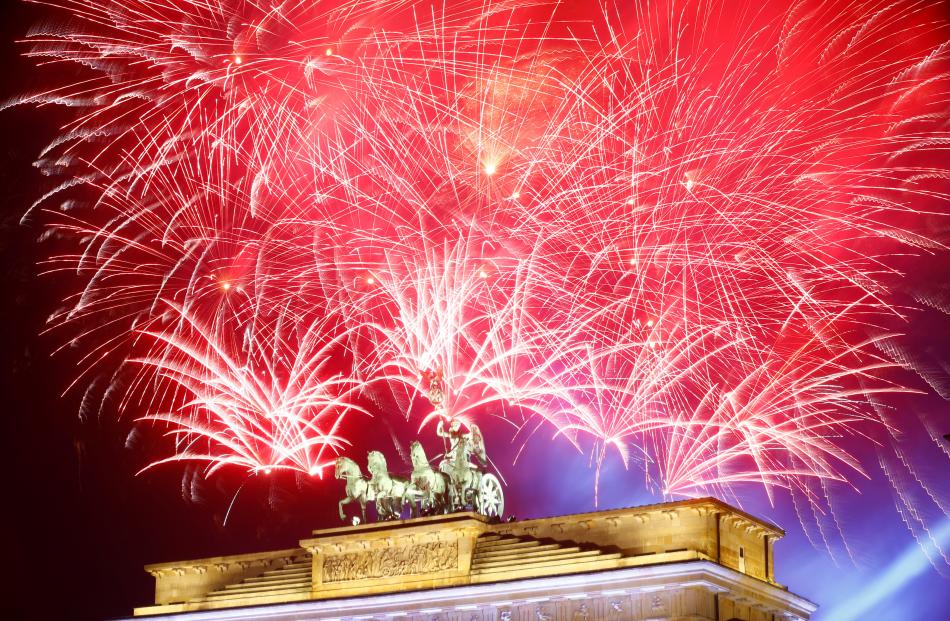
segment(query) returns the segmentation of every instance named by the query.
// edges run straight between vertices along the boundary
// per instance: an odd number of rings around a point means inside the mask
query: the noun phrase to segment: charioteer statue
[[[378,451],[371,451],[368,456],[368,469],[372,477],[366,481],[355,461],[345,457],[338,458],[336,464],[336,478],[346,480],[346,497],[338,503],[341,520],[346,520],[343,505],[353,502],[360,503],[362,518],[365,522],[365,506],[369,501],[375,504],[378,520],[398,519],[408,506],[410,516],[447,513],[471,509],[488,517],[501,518],[504,508],[504,497],[501,482],[495,475],[487,471],[490,464],[485,448],[484,438],[475,423],[464,426],[461,420],[449,417],[441,410],[445,399],[445,393],[441,370],[431,371],[422,371],[422,378],[427,387],[427,396],[440,417],[435,434],[445,440],[446,447],[436,470],[432,467],[420,442],[416,440],[410,445],[410,454],[413,470],[407,479],[389,475],[384,456]]]

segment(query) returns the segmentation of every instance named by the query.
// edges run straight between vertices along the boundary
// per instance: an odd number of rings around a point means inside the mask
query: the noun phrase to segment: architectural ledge
[[[156,580],[155,605],[136,609],[135,615],[160,615],[264,607],[277,610],[294,602],[328,611],[314,602],[326,600],[332,608],[389,596],[403,602],[434,597],[438,600],[469,597],[471,593],[490,596],[522,590],[536,594],[524,597],[574,597],[580,585],[595,583],[616,591],[661,592],[671,587],[700,591],[710,597],[728,596],[732,606],[779,616],[807,618],[810,604],[790,594],[774,580],[773,545],[783,531],[712,498],[582,514],[493,524],[481,515],[462,513],[318,530],[291,549],[150,565],[145,568]],[[539,610],[537,618],[505,621],[551,621]],[[569,621],[593,621],[581,615]],[[442,618],[418,621],[450,621]]]
[[[363,596],[189,613],[186,618],[195,621],[215,621],[257,619],[272,621],[294,621],[323,619],[327,621],[370,619],[390,619],[419,617],[437,619],[439,613],[458,611],[481,611],[486,607],[512,609],[526,606],[535,608],[605,599],[615,601],[619,598],[695,589],[714,594],[732,593],[734,600],[752,601],[768,613],[788,619],[808,619],[817,608],[815,604],[786,590],[749,577],[710,561],[691,561],[644,567],[630,568],[554,577],[524,579],[512,581],[370,596]],[[154,607],[157,615],[151,618],[157,621],[182,621],[175,607]]]

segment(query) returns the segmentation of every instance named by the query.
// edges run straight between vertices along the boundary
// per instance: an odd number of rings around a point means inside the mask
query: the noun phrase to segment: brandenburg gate
[[[785,533],[779,528],[717,500],[706,498],[598,512],[509,522],[467,511],[317,530],[290,549],[147,565],[156,583],[154,604],[134,610],[135,617],[180,621],[245,620],[292,621],[758,621],[805,621],[817,607],[779,584],[774,573],[774,545]]]

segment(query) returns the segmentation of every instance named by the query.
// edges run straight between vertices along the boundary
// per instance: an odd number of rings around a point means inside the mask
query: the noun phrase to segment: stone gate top
[[[156,579],[155,605],[136,609],[135,615],[154,615],[255,606],[271,607],[303,602],[327,612],[306,618],[342,619],[347,602],[457,598],[462,594],[509,593],[544,582],[547,596],[576,598],[574,582],[605,581],[611,585],[647,592],[671,588],[671,584],[682,582],[707,594],[718,610],[742,619],[759,617],[737,615],[738,605],[790,618],[806,619],[816,606],[782,588],[774,576],[774,542],[785,534],[781,529],[717,500],[706,498],[590,513],[498,523],[474,513],[459,513],[414,519],[317,530],[292,549],[150,565],[146,568]],[[740,591],[739,597],[720,597]],[[552,621],[541,617],[529,621]]]

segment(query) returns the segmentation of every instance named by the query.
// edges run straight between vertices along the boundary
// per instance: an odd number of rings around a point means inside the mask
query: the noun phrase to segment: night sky
[[[42,619],[101,620],[130,614],[133,607],[151,602],[153,581],[141,568],[148,563],[245,552],[291,546],[315,528],[337,525],[336,502],[343,490],[338,482],[301,483],[291,475],[246,480],[237,473],[226,473],[207,482],[186,466],[174,465],[136,476],[155,438],[135,430],[131,421],[102,417],[79,418],[78,393],[61,394],[74,370],[70,355],[51,356],[61,341],[43,334],[46,317],[58,306],[65,285],[60,276],[39,276],[45,252],[36,241],[43,229],[38,221],[19,222],[25,208],[48,186],[31,163],[68,117],[61,109],[20,107],[0,113],[0,289],[3,293],[0,324],[0,380],[3,384],[3,435],[9,456],[4,507],[12,522],[6,531],[12,582],[8,577],[0,615],[4,619]],[[858,490],[837,489],[846,544],[832,537],[831,551],[812,546],[788,501],[780,497],[772,507],[761,493],[749,493],[742,508],[787,529],[789,535],[775,547],[777,580],[822,606],[815,621],[938,619],[950,606],[950,565],[936,556],[935,568],[901,522],[890,489],[877,472],[870,480],[857,482]],[[507,478],[508,512],[522,518],[594,510],[589,458],[554,440],[530,443],[514,468],[505,427],[490,430],[487,445]],[[3,100],[42,86],[43,77],[14,41],[44,16],[44,8],[7,0],[2,7]],[[935,310],[917,315],[905,343],[945,376],[950,366],[950,320]],[[604,509],[659,501],[623,469],[619,460],[608,460],[601,478],[599,507]],[[950,254],[938,252],[915,266],[899,289],[910,298],[915,290],[950,287]],[[893,404],[950,429],[950,405],[934,394],[902,398]],[[945,476],[944,499],[950,499],[950,459],[922,441],[922,466],[933,476]],[[942,549],[950,551],[950,517],[929,516]],[[385,429],[376,437],[360,437],[353,453],[393,445]],[[554,467],[567,475],[547,481],[539,473]],[[947,221],[934,223],[935,235],[947,236]],[[395,432],[404,446],[413,438],[404,428]]]

